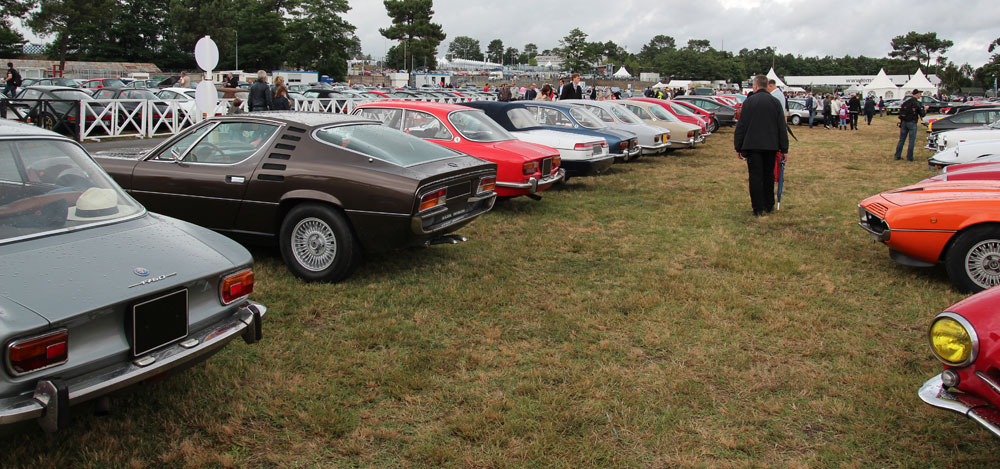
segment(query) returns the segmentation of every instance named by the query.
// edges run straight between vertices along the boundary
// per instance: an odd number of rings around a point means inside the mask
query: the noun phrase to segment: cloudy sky
[[[505,46],[522,49],[525,43],[535,43],[542,50],[558,46],[558,41],[576,26],[587,34],[590,41],[614,41],[631,52],[637,52],[656,34],[672,35],[681,47],[690,39],[709,39],[715,48],[733,51],[774,46],[779,52],[808,56],[854,56],[885,57],[891,50],[890,39],[910,31],[938,33],[938,37],[952,40],[955,44],[945,55],[954,62],[981,66],[990,59],[986,46],[1000,35],[1000,3],[995,0],[967,0],[960,2],[937,0],[880,0],[825,2],[798,0],[705,0],[701,1],[597,0],[551,1],[527,0],[506,0],[486,2],[465,0],[435,0],[433,21],[441,25],[448,36],[439,48],[438,55],[443,55],[452,39],[458,36],[468,36],[479,40],[484,51],[489,41],[500,38]],[[386,48],[394,45],[379,34],[378,29],[391,25],[383,4],[376,0],[349,0],[352,9],[345,17],[356,27],[364,52],[376,58],[384,56]]]

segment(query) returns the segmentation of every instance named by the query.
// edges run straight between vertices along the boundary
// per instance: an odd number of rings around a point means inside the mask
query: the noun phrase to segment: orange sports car
[[[1000,284],[1000,180],[947,180],[943,181],[923,181],[914,185],[881,193],[863,200],[859,205],[860,226],[889,247],[890,258],[901,264],[918,267],[928,267],[943,263],[952,282],[963,290],[978,291]]]

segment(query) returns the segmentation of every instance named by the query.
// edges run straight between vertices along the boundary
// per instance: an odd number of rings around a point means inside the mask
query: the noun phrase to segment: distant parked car
[[[1000,106],[980,106],[967,109],[959,113],[943,116],[928,123],[928,132],[940,132],[962,128],[981,126],[991,124],[1000,120]]]
[[[81,89],[77,88],[49,86],[33,86],[25,88],[20,88],[17,97],[8,101],[8,118],[19,116],[21,120],[30,120],[45,129],[50,130],[66,135],[79,135],[79,123],[80,101],[93,101],[94,98]],[[105,122],[113,120],[111,111],[105,112],[106,106],[102,103],[89,103],[89,110],[94,113],[87,112],[85,120],[92,123],[99,119]]]
[[[795,99],[788,99],[787,102],[789,114],[788,112],[787,121],[793,125],[797,125],[808,124],[809,120],[809,111],[806,107],[804,101]],[[821,106],[820,108],[815,110],[814,115],[814,123],[822,123],[824,118]]]
[[[59,77],[54,78],[47,78],[39,79],[35,81],[30,85],[21,85],[24,86],[55,86],[72,87],[76,88],[80,86],[74,79]]]
[[[496,165],[382,126],[379,122],[336,114],[291,112],[264,112],[212,118],[189,128],[140,157],[129,158],[120,151],[109,155],[97,154],[95,159],[134,197],[151,210],[169,215],[251,242],[277,244],[291,273],[307,281],[338,281],[348,276],[361,259],[362,251],[382,251],[405,247],[441,243],[454,244],[465,239],[450,234],[491,209],[495,199]]]
[[[684,122],[666,109],[667,103],[653,103],[636,100],[621,100],[616,103],[624,106],[647,124],[660,127],[668,131],[667,138],[671,146],[686,146],[693,149],[698,143],[703,143],[706,138],[702,135],[701,126]]]
[[[3,345],[3,379],[0,383],[0,426],[35,419],[47,432],[67,427],[70,407],[129,386],[175,373],[213,355],[239,336],[249,344],[260,340],[265,307],[247,299],[255,284],[251,253],[237,243],[209,230],[148,211],[120,189],[77,143],[45,130],[0,118],[0,166],[3,170],[0,187],[0,341]]]
[[[735,125],[740,113],[736,108],[722,104],[712,99],[700,96],[682,95],[674,98],[674,99],[694,105],[709,112],[714,113],[714,117],[719,125]]]
[[[604,139],[608,146],[609,152],[618,162],[627,162],[641,157],[642,148],[638,144],[637,133],[630,130],[625,130],[608,126],[588,110],[578,105],[574,105],[576,100],[564,100],[557,102],[529,101],[525,103],[529,111],[533,112],[535,120],[547,127],[557,127],[561,130],[570,130],[580,135],[587,136],[596,136]]]
[[[412,101],[387,101],[359,105],[352,114],[365,118],[377,120],[387,126],[469,155],[483,159],[497,164],[496,191],[499,197],[532,196],[549,188],[564,177],[565,172],[560,166],[561,159],[558,151],[549,147],[520,141],[487,116],[483,111],[453,104]]]
[[[927,161],[931,169],[941,169],[951,165],[984,161],[997,155],[1000,155],[1000,139],[996,140],[970,141],[956,145],[936,153]]]
[[[1000,316],[997,312],[997,305],[1000,301],[1000,288],[993,288],[970,297],[947,308],[932,320],[927,336],[931,350],[936,358],[942,362],[944,370],[924,383],[917,392],[920,399],[931,406],[961,414],[976,422],[995,436],[1000,438],[1000,343]]]
[[[85,81],[81,84],[81,88],[98,89],[105,87],[124,87],[126,86],[121,80],[112,78],[100,78],[98,79],[93,79]]]
[[[953,147],[961,143],[966,142],[993,140],[1000,140],[1000,121],[996,121],[991,124],[973,127],[968,127],[946,131],[932,133],[928,137],[928,144],[926,148],[938,151],[942,151]]]

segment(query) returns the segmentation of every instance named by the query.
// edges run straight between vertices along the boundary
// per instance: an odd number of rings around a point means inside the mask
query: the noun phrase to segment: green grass
[[[369,256],[352,277],[341,284],[304,284],[290,276],[273,252],[258,251],[256,299],[269,307],[263,343],[251,347],[237,342],[206,363],[114,400],[111,416],[95,417],[80,406],[69,429],[53,436],[30,430],[3,440],[0,466],[284,466],[653,467],[676,466],[988,466],[996,463],[999,441],[964,417],[925,406],[915,394],[921,383],[941,370],[924,343],[928,320],[964,295],[954,290],[943,270],[900,267],[856,225],[856,203],[866,196],[927,178],[926,150],[917,149],[917,163],[891,161],[897,130],[891,117],[855,132],[796,127],[781,212],[757,220],[750,215],[745,166],[732,152],[732,129],[721,130],[702,147],[616,166],[608,176],[575,179],[537,202],[522,198],[503,202],[464,231],[469,243]]]

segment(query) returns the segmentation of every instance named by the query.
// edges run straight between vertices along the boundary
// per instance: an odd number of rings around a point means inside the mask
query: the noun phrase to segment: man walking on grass
[[[901,159],[904,142],[908,137],[907,161],[913,162],[913,149],[915,142],[917,130],[917,121],[926,114],[926,107],[920,105],[919,99],[922,92],[918,89],[914,89],[912,96],[908,98],[902,103],[899,113],[899,121],[898,126],[900,130],[899,138],[894,156],[895,161]]]
[[[768,78],[763,75],[756,75],[753,80],[753,93],[744,101],[739,119],[734,130],[734,145],[739,158],[747,162],[749,177],[749,192],[754,217],[772,212],[775,204],[774,193],[774,170],[776,157],[783,157],[788,151],[788,137],[785,120],[784,110],[778,100],[768,93]]]

